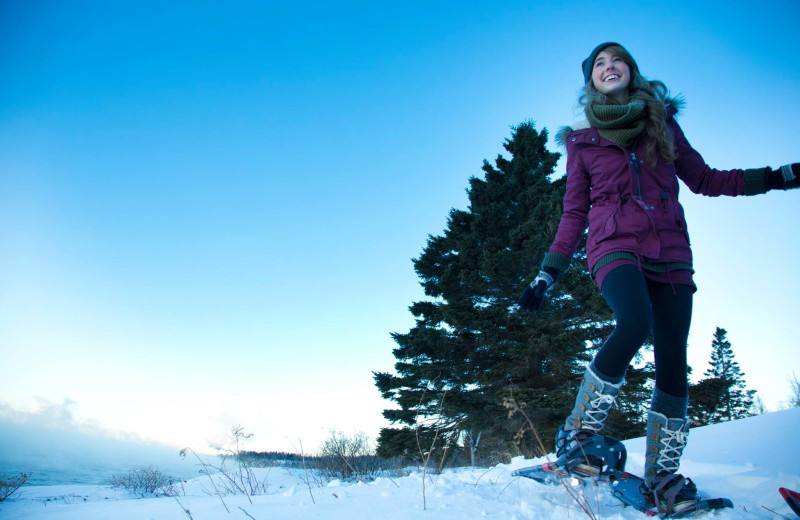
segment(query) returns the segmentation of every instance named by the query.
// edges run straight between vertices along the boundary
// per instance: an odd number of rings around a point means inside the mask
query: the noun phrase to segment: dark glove
[[[540,310],[543,304],[546,295],[548,291],[554,284],[560,276],[561,272],[551,267],[543,267],[537,276],[525,289],[518,301],[518,305],[525,311],[534,312]]]
[[[783,165],[780,169],[768,171],[767,176],[767,189],[779,189],[786,190],[800,187],[800,163],[794,163],[790,165]]]

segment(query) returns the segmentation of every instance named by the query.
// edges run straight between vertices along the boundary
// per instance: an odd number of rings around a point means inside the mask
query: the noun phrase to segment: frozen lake
[[[117,439],[94,433],[80,431],[73,428],[43,427],[35,423],[15,422],[0,418],[0,474],[12,475],[22,473],[30,474],[28,485],[103,484],[113,474],[145,466],[152,466],[173,477],[184,480],[198,476],[199,472],[198,462],[192,455],[183,460],[179,455],[180,448],[129,440]]]

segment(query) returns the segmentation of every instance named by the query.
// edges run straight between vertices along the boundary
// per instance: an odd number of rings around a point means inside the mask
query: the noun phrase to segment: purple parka
[[[667,105],[667,125],[672,134],[678,157],[675,162],[659,161],[653,169],[644,161],[644,144],[641,136],[629,150],[602,137],[595,128],[574,130],[564,138],[567,152],[567,177],[562,216],[557,233],[543,264],[563,271],[568,267],[588,222],[587,257],[590,273],[599,260],[612,253],[628,252],[645,262],[692,264],[692,255],[684,211],[678,200],[680,178],[693,193],[711,196],[764,193],[756,184],[763,181],[763,170],[717,170],[709,167],[698,152],[692,148],[674,117],[678,110],[673,105]]]

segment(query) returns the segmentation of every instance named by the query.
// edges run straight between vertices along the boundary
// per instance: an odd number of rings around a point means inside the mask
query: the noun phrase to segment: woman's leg
[[[654,352],[656,371],[656,390],[678,398],[686,398],[688,393],[687,341],[691,322],[694,289],[686,285],[671,285],[653,282],[649,283],[650,298],[652,302],[654,319],[653,324]]]
[[[617,322],[615,330],[601,348],[597,355],[585,372],[583,381],[577,393],[574,407],[556,437],[557,452],[559,456],[571,448],[586,435],[598,433],[603,427],[608,413],[614,404],[623,381],[625,372],[632,358],[649,335],[652,322],[652,312],[645,278],[635,265],[623,265],[611,271],[603,281],[602,293],[616,314]]]
[[[691,421],[686,418],[688,395],[687,341],[691,320],[694,287],[650,282],[649,286],[654,315],[653,335],[656,370],[656,382],[651,407],[648,413],[645,470],[645,481],[653,493],[653,498],[662,514],[670,514],[692,504],[696,499],[696,488],[687,480],[677,473],[681,457],[687,441]]]
[[[615,314],[616,326],[613,332],[596,354],[592,364],[598,376],[611,382],[621,382],[632,359],[647,339],[653,327],[653,308],[646,278],[636,265],[622,265],[609,273],[603,281],[601,292]]]

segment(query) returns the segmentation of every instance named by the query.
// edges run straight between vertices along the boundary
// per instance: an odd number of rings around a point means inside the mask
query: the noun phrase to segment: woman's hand
[[[525,311],[534,312],[540,310],[543,304],[546,294],[560,276],[562,272],[550,267],[543,267],[537,276],[525,289],[518,301],[518,305]]]
[[[794,164],[782,166],[780,170],[782,174],[784,181],[784,189],[792,189],[800,187],[800,163],[794,163]]]
[[[800,163],[794,163],[789,165],[785,165],[778,169],[774,170],[768,170],[767,177],[767,189],[779,189],[786,190],[800,187]]]

